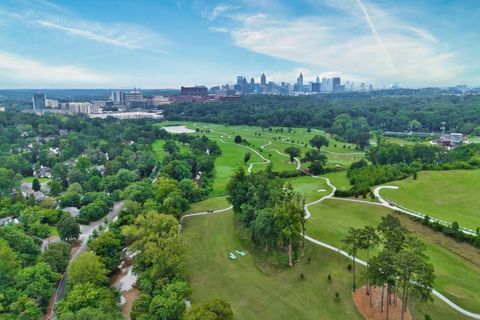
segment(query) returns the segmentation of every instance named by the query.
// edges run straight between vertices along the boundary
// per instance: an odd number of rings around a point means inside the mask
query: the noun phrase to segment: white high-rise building
[[[66,110],[72,113],[81,113],[86,114],[99,113],[99,109],[98,106],[96,106],[89,102],[70,102],[66,103]]]

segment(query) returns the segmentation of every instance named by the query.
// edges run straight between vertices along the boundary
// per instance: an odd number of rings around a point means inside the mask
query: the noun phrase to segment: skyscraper
[[[265,87],[267,83],[266,79],[266,75],[263,73],[262,72],[261,79],[261,84],[262,88],[264,85]]]
[[[33,95],[32,101],[33,105],[33,109],[36,111],[42,111],[45,109],[46,103],[46,94],[44,93],[37,93]]]
[[[237,76],[237,83],[235,84],[240,85],[242,85],[243,79],[244,79],[243,76]]]
[[[332,78],[332,88],[333,92],[340,92],[341,90],[341,84],[340,86],[341,81],[340,77],[336,77]]]
[[[299,76],[297,79],[297,83],[301,89],[302,87],[303,89],[303,75],[301,72]]]
[[[320,83],[320,79],[318,75],[316,78],[316,83]]]

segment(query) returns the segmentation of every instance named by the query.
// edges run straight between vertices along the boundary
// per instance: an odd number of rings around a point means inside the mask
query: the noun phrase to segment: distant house
[[[12,224],[18,224],[19,222],[20,221],[16,218],[12,217],[8,217],[4,218],[1,218],[0,221],[0,226],[6,225],[11,223]]]
[[[49,150],[49,151],[55,155],[58,155],[60,153],[60,149],[58,147],[54,148],[50,147]]]
[[[62,209],[64,210],[63,211],[67,212],[73,217],[78,217],[79,215],[79,209],[75,207],[66,207]]]
[[[97,165],[96,168],[97,171],[103,176],[105,173],[105,165]]]
[[[447,147],[450,148],[454,148],[462,144],[463,144],[464,138],[463,134],[459,133],[450,133],[446,134],[442,134],[439,139],[436,140],[435,143],[441,146]]]
[[[42,201],[46,196],[43,192],[37,191],[33,193],[35,199],[37,203]]]
[[[52,177],[51,168],[45,166],[41,166],[38,170],[34,170],[33,175],[34,176],[40,178],[50,178]]]

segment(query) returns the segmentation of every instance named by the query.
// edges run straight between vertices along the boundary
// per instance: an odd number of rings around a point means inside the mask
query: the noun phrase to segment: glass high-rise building
[[[44,93],[35,93],[32,98],[33,108],[36,111],[42,111],[45,109],[46,103],[46,94]]]

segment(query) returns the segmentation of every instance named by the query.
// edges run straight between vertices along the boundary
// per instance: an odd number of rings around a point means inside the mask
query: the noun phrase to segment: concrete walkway
[[[397,186],[379,186],[374,189],[374,195],[380,202],[383,206],[403,213],[420,219],[424,219],[426,215],[415,211],[400,207],[400,206],[390,201],[385,200],[380,194],[381,189],[391,189],[396,190],[400,188]],[[433,217],[429,217],[431,221],[437,222],[445,226],[450,226],[452,223]],[[460,231],[466,234],[476,236],[476,232],[470,229],[460,227]]]
[[[316,176],[312,175],[305,171],[301,170],[304,173],[315,179],[324,179],[328,185],[332,190],[329,194],[315,201],[309,203],[305,205],[305,218],[308,219],[312,216],[309,210],[310,206],[320,203],[325,200],[329,199],[343,201],[350,201],[364,204],[384,206],[393,210],[404,212],[404,210],[395,206],[390,205],[389,203],[379,197],[378,193],[381,188],[396,188],[391,186],[379,187],[375,189],[374,194],[382,202],[371,202],[362,200],[342,198],[336,198],[334,195],[336,188],[328,178]],[[480,319],[480,314],[474,313],[464,309],[453,302],[439,292],[432,288],[432,294],[452,308],[466,316],[476,319]],[[343,250],[318,240],[307,235],[305,235],[305,239],[310,242],[328,249],[340,254],[349,259],[353,260],[353,257]],[[186,215],[181,218],[180,230],[183,230],[183,220],[190,217],[221,213],[226,212],[232,209],[232,205],[230,207],[218,210],[208,211],[190,214]],[[367,263],[359,258],[355,258],[355,262],[363,266],[367,266]]]

